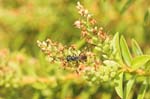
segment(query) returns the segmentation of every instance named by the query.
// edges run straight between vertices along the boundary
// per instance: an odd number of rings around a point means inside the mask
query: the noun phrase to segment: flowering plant
[[[139,99],[143,99],[146,91],[148,87],[149,79],[150,75],[149,70],[150,72],[150,55],[144,55],[137,42],[133,39],[132,38],[131,47],[132,51],[131,53],[129,49],[127,43],[123,35],[120,36],[118,32],[113,36],[112,37],[105,32],[103,28],[104,27],[98,27],[96,21],[86,8],[85,9],[78,1],[77,5],[78,13],[80,14],[81,18],[74,23],[75,27],[81,30],[81,44],[68,46],[62,45],[61,43],[53,42],[52,40],[48,39],[45,41],[37,41],[37,43],[40,48],[46,55],[48,59],[51,63],[57,63],[62,66],[62,68],[75,72],[82,77],[86,79],[88,83],[93,84],[101,85],[105,83],[108,83],[114,87],[119,97],[123,99],[128,99],[128,97],[135,83],[142,83],[137,98]],[[138,80],[141,76],[142,77],[142,81],[138,81]]]

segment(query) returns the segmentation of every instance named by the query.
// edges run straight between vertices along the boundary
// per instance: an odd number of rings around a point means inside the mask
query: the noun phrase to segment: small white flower
[[[78,21],[75,21],[74,25],[78,28],[80,29],[81,27],[81,21],[77,20]]]

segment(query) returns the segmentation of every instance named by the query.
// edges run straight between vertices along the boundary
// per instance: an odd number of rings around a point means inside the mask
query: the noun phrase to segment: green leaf
[[[150,18],[150,7],[146,12],[144,18],[144,22],[147,23]]]
[[[115,61],[111,60],[106,60],[102,62],[107,66],[115,66],[119,67],[121,65],[119,64]]]
[[[123,72],[119,74],[116,78],[114,82],[116,83],[115,89],[117,93],[120,98],[123,98]]]
[[[147,62],[144,66],[145,66],[145,71],[149,71],[150,69],[150,60],[148,61]]]
[[[132,51],[135,56],[143,55],[143,53],[140,47],[136,41],[137,40],[132,39]]]
[[[111,45],[113,49],[113,53],[117,56],[114,57],[120,62],[122,62],[121,51],[120,50],[119,37],[119,33],[116,33],[114,37],[113,38]]]
[[[75,44],[77,48],[78,49],[79,49],[84,46],[86,42],[85,41],[83,38],[82,40],[80,40]]]
[[[132,59],[131,54],[127,45],[125,38],[122,36],[121,35],[120,43],[121,53],[124,61],[129,67],[131,64],[131,57]]]
[[[138,94],[138,98],[136,99],[144,99],[144,96],[147,89],[148,87],[148,85],[147,78],[143,83],[140,89]]]
[[[136,76],[133,76],[127,83],[125,88],[124,95],[124,99],[128,99],[129,94],[134,84]]]
[[[133,59],[131,64],[132,68],[133,69],[137,69],[147,63],[150,59],[150,55],[140,55],[142,56],[138,56]]]
[[[124,5],[121,10],[120,13],[123,14],[131,5],[135,0],[128,0]]]

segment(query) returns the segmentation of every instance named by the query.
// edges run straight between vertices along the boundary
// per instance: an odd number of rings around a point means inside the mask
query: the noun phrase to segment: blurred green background
[[[0,57],[0,67],[10,67],[17,71],[16,72],[2,73],[0,84],[0,99],[101,99],[115,97],[112,99],[117,99],[116,94],[112,89],[111,86],[91,86],[87,85],[84,81],[72,78],[71,80],[64,78],[69,74],[65,71],[60,69],[59,66],[49,64],[46,60],[44,56],[39,49],[36,44],[36,40],[44,40],[47,38],[69,45],[80,41],[80,31],[73,26],[74,21],[80,17],[77,12],[76,6],[77,0],[0,0]],[[108,34],[112,35],[118,32],[126,37],[126,38],[130,47],[130,42],[131,38],[135,38],[138,42],[142,48],[145,53],[150,53],[150,0],[80,0],[83,5],[92,13],[97,21],[98,25],[103,26],[105,30]],[[39,82],[27,80],[30,78],[30,79],[40,77],[45,77],[54,78],[53,83],[47,83],[47,84]],[[26,80],[30,83],[26,83],[18,82],[23,76],[28,76],[30,77]],[[11,76],[7,78],[8,74]],[[13,78],[16,81],[12,81]]]

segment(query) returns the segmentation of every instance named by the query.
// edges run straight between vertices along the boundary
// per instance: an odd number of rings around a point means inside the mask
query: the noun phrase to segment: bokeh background
[[[117,99],[116,93],[114,91],[112,87],[107,84],[102,86],[91,86],[81,79],[77,75],[73,74],[61,69],[57,65],[48,63],[44,56],[40,50],[37,46],[36,41],[39,40],[44,40],[47,38],[60,42],[66,45],[80,42],[80,31],[73,26],[74,21],[80,17],[77,12],[76,6],[77,0],[0,0],[0,99],[105,99]],[[98,25],[103,26],[105,30],[108,34],[113,35],[117,32],[125,36],[130,47],[130,41],[132,38],[136,39],[142,48],[145,53],[150,54],[150,0],[79,0],[94,16],[97,21]]]

